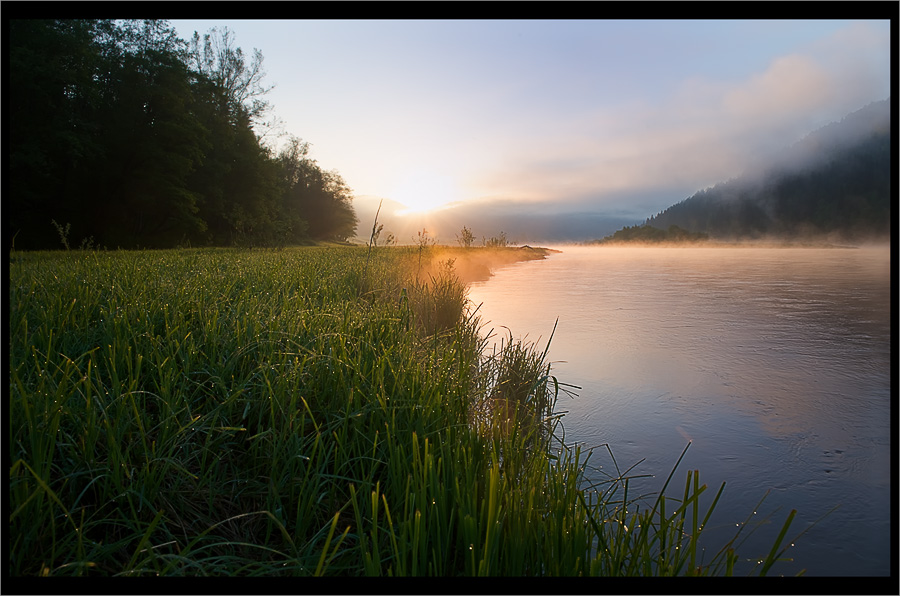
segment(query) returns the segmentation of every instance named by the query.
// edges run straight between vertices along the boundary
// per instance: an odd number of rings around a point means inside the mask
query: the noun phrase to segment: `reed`
[[[651,508],[628,496],[627,473],[598,488],[583,480],[589,455],[560,441],[561,423],[555,405],[562,386],[552,375],[543,350],[511,339],[487,354],[483,327],[448,259],[427,272],[421,268],[425,248],[311,247],[270,252],[214,249],[133,252],[15,253],[10,258],[9,313],[9,574],[15,576],[276,575],[689,575],[733,572],[733,542],[710,562],[699,561],[699,538],[713,508],[700,515],[698,498],[705,489],[691,472],[673,515],[664,489]],[[790,522],[790,515],[758,573],[770,573]]]

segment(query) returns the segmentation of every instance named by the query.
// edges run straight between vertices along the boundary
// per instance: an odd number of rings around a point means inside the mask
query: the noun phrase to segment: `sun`
[[[403,177],[400,182],[388,197],[404,205],[405,208],[397,213],[402,215],[427,212],[442,208],[459,199],[457,186],[455,181],[452,177],[440,174],[433,171],[424,170],[415,170]]]

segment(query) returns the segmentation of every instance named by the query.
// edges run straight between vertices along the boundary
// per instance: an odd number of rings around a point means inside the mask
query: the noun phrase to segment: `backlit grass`
[[[277,251],[205,250],[121,252],[12,253],[9,260],[9,574],[16,575],[679,575],[730,573],[738,556],[730,543],[706,562],[698,540],[711,510],[700,511],[697,473],[689,473],[683,493],[647,503],[628,497],[625,474],[601,488],[585,486],[582,474],[588,455],[559,443],[560,416],[553,410],[560,386],[537,347],[511,341],[487,355],[479,321],[455,272],[461,253],[399,248],[327,247]],[[764,574],[778,558],[791,513],[759,571]]]

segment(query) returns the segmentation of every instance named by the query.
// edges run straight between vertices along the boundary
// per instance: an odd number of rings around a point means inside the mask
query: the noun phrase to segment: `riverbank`
[[[513,340],[489,356],[458,270],[547,256],[533,249],[308,247],[299,249],[20,253],[10,257],[9,574],[13,576],[302,575],[659,575],[728,573],[731,550],[697,563],[700,483],[689,473],[681,507],[669,514],[662,499],[631,508],[624,479],[613,478],[601,488],[580,486],[584,454],[557,441],[561,416],[554,409],[559,386],[541,352]],[[775,548],[760,571],[764,573],[779,555]]]
[[[467,247],[437,246],[429,248],[431,268],[452,258],[455,275],[465,284],[477,281],[487,281],[497,268],[508,266],[519,262],[545,259],[551,254],[561,252],[554,249],[526,245],[521,247]],[[410,250],[417,251],[417,248],[410,248],[400,247],[393,250]]]

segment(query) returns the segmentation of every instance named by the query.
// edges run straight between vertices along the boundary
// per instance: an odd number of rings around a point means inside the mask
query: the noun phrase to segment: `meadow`
[[[486,351],[492,331],[467,299],[465,278],[484,274],[492,262],[540,257],[513,249],[470,248],[329,246],[275,250],[213,249],[9,253],[8,574],[12,576],[457,576],[462,575],[601,576],[731,575],[743,534],[755,530],[743,522],[726,545],[704,545],[700,539],[721,492],[707,489],[692,470],[676,482],[677,462],[656,495],[630,495],[627,470],[616,470],[601,486],[583,482],[590,454],[565,443],[556,401],[569,388],[553,376],[545,349],[510,338]],[[782,555],[793,511],[773,535],[771,552],[754,554],[753,574],[767,575]]]

